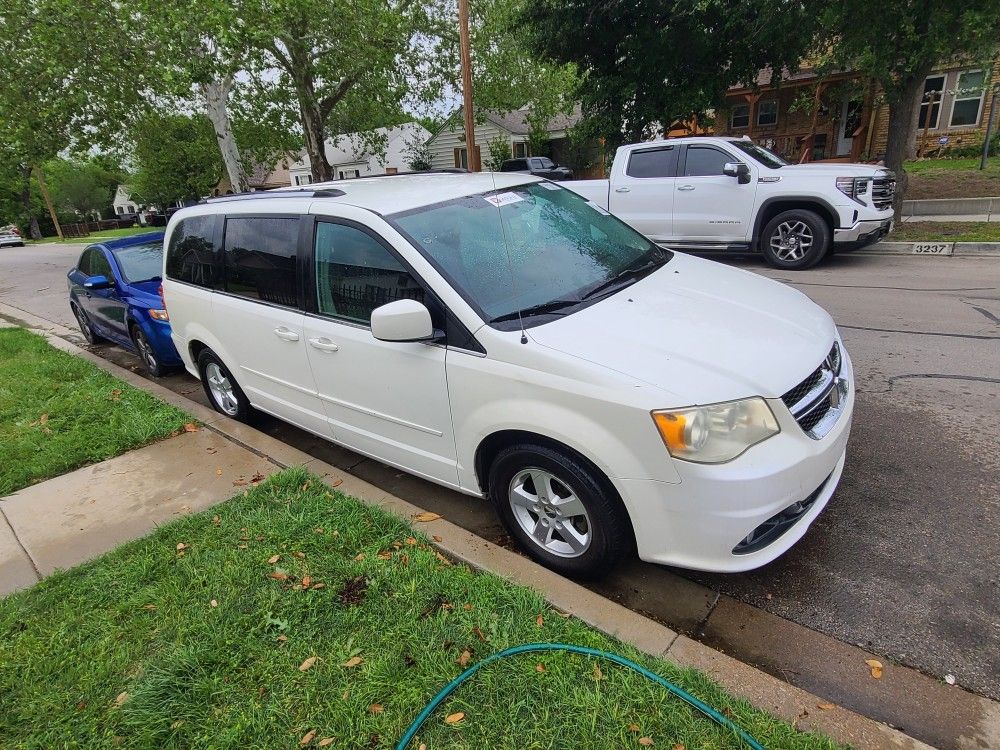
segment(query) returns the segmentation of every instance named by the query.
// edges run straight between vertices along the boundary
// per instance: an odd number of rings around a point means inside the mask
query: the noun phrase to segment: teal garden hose
[[[544,651],[560,651],[578,653],[608,660],[630,669],[655,682],[720,725],[731,730],[753,750],[764,750],[763,746],[746,732],[719,712],[667,680],[632,661],[620,655],[591,648],[561,643],[532,643],[509,648],[493,654],[472,665],[436,694],[410,725],[396,746],[396,750],[405,750],[424,722],[445,699],[465,681],[483,667],[497,660],[524,653]]]

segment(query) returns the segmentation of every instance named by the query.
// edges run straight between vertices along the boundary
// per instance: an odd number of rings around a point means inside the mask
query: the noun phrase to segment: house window
[[[296,175],[294,178],[296,186],[302,186],[306,185],[311,184],[312,180],[311,175]]]
[[[526,158],[528,155],[528,145],[526,141],[522,141],[513,143],[513,158]]]
[[[749,127],[750,121],[749,104],[737,104],[732,109],[730,119],[730,128],[745,128]]]
[[[122,206],[117,206],[116,208],[116,212],[119,214],[124,214],[124,207]]]
[[[959,73],[952,109],[950,127],[974,126],[979,123],[984,95],[985,70],[970,70]]]
[[[345,170],[339,170],[339,179],[347,179],[360,177],[360,171],[357,169],[349,169]]]
[[[389,175],[393,175],[398,174],[398,168],[394,167],[387,167],[386,170],[386,174]]]
[[[135,213],[136,210],[134,206],[130,204],[127,208],[128,208],[128,213]]]
[[[467,147],[454,148],[454,164],[456,168],[469,169]],[[481,150],[479,145],[476,145],[476,150],[481,160]]]
[[[936,75],[928,77],[925,81],[919,115],[918,128],[922,129],[927,127],[928,110],[930,109],[930,127],[936,130],[939,126],[941,102],[945,84],[945,75]],[[929,105],[933,94],[934,100],[933,108]]]
[[[775,125],[777,121],[778,105],[776,100],[768,100],[766,101],[760,101],[758,105],[756,121],[758,126]]]

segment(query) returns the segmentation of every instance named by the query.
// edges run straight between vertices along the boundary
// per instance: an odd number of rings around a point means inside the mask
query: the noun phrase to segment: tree
[[[110,208],[116,188],[122,178],[121,172],[99,159],[77,160],[57,158],[44,165],[53,202],[58,210],[90,218],[95,214],[99,215]]]
[[[579,90],[584,109],[613,146],[625,141],[639,141],[675,120],[703,114],[724,98],[727,88],[740,82],[756,83],[760,69],[795,69],[813,39],[814,17],[806,3],[789,4],[783,0],[639,0],[629,3],[610,3],[593,0],[537,0],[524,6],[519,16],[535,54],[558,63],[576,65],[582,78]]]
[[[415,133],[405,141],[404,151],[408,160],[407,162],[408,168],[414,171],[428,171],[433,168],[432,159],[432,154],[429,148],[427,140],[423,139],[419,134]]]
[[[994,0],[926,0],[920,3],[900,2],[875,4],[859,0],[839,0],[827,3],[819,14],[821,34],[817,40],[817,47],[824,51],[825,63],[830,66],[846,67],[859,71],[880,85],[889,108],[888,137],[885,158],[886,167],[897,173],[898,184],[895,207],[898,220],[907,183],[904,160],[912,155],[917,125],[917,109],[926,77],[937,64],[955,59],[979,60],[995,55],[1000,37],[1000,4]]]
[[[211,122],[203,115],[166,114],[162,115],[148,115],[133,132],[134,156],[138,170],[129,182],[130,192],[139,202],[164,209],[179,201],[191,201],[209,195],[225,173],[225,169]]]
[[[509,139],[502,135],[498,135],[488,143],[488,157],[487,165],[490,171],[496,172],[500,170],[504,162],[512,157],[511,145]]]

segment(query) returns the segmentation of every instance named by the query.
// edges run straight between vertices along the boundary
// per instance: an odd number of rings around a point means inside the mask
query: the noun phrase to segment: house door
[[[859,99],[845,98],[841,105],[841,111],[837,142],[836,156],[850,156],[853,142],[853,135],[861,125],[863,102]]]

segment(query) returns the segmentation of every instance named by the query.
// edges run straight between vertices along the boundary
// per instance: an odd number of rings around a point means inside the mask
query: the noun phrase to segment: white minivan
[[[658,247],[610,214],[554,183],[522,174],[423,173],[351,180],[216,199],[176,212],[167,229],[163,290],[177,350],[218,411],[244,421],[257,408],[369,457],[464,493],[490,499],[506,526],[529,554],[553,569],[576,576],[599,576],[633,548],[647,561],[711,571],[743,571],[772,561],[795,543],[827,504],[842,475],[854,401],[851,364],[830,316],[799,292],[763,277]]]

